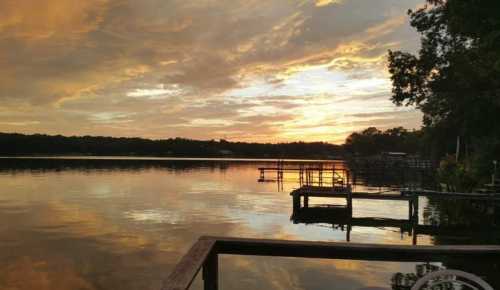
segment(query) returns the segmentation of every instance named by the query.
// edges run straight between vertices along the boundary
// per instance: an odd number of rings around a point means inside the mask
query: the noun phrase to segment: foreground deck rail
[[[300,241],[254,239],[202,236],[193,246],[177,265],[164,283],[162,290],[187,290],[202,267],[203,269],[204,290],[218,290],[218,254],[269,256],[338,259],[349,259],[379,261],[390,261],[423,262],[436,261],[451,256],[464,259],[479,258],[492,261],[500,259],[500,246],[420,246],[386,245],[343,243]]]

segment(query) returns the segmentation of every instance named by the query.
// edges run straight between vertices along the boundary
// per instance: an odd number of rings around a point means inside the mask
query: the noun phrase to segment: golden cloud
[[[96,0],[76,1],[54,0],[41,1],[33,0],[7,0],[0,2],[0,32],[4,38],[17,38],[41,40],[53,37],[78,37],[82,34],[95,30],[102,21],[107,7],[107,0]]]
[[[316,0],[315,6],[316,5],[318,7],[326,6],[332,4],[336,4],[341,3],[342,0]]]

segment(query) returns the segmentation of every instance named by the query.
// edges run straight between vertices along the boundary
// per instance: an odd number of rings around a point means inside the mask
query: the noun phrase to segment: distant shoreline
[[[134,157],[139,158],[216,158],[239,159],[300,159],[304,160],[331,159],[337,159],[345,154],[344,149],[341,145],[332,144],[321,142],[262,143],[233,142],[225,140],[197,140],[178,138],[173,138],[161,140],[154,140],[139,138],[125,138],[94,136],[68,136],[36,134],[29,135],[14,133],[0,133],[0,156],[13,157],[25,156],[36,157],[54,157],[69,156],[81,158],[87,158],[91,156],[122,158]]]
[[[98,156],[76,155],[60,155],[56,156],[0,156],[0,159],[42,159],[65,160],[118,160],[159,161],[219,161],[242,162],[254,161],[259,162],[274,162],[278,161],[293,162],[344,162],[344,159],[339,158],[331,159],[301,159],[287,158],[283,159],[279,158],[236,158],[214,157],[158,157],[150,156],[152,157],[144,156]]]
[[[174,138],[155,140],[140,138],[107,137],[101,136],[69,136],[38,134],[0,133],[0,156],[9,157],[62,158],[105,158],[110,159],[131,158],[177,160],[175,159],[213,160],[217,159],[232,160],[249,160],[253,159],[264,160],[340,160],[355,156],[374,156],[386,152],[403,152],[407,154],[419,154],[421,147],[421,131],[409,131],[400,127],[381,131],[373,127],[369,127],[361,132],[352,134],[347,138],[345,143],[340,145],[323,142],[304,142],[266,143],[230,141],[224,139],[214,140],[197,140],[181,138]]]

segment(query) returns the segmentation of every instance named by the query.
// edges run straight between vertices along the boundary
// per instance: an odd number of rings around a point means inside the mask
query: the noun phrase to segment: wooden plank
[[[383,200],[402,200],[407,201],[413,199],[413,197],[409,196],[393,194],[385,194],[362,192],[353,192],[351,195],[353,199],[360,199]],[[349,196],[349,192],[323,191],[315,191],[299,190],[295,190],[290,193],[293,197],[294,195],[314,197],[320,197],[341,198],[346,198]]]
[[[200,237],[200,238],[191,248],[176,266],[168,278],[163,282],[162,290],[184,290],[188,289],[208,256],[214,248],[216,242],[214,238],[208,237]]]
[[[313,258],[344,259],[368,260],[383,261],[411,261],[415,262],[440,261],[448,257],[458,258],[459,257],[465,258],[500,259],[500,246],[463,246],[459,245],[447,246],[418,246],[365,244],[321,242],[278,240],[212,237],[218,241],[216,243],[219,254],[249,255]]]
[[[352,192],[352,199],[369,199],[392,200],[411,200],[413,196],[423,196],[441,198],[467,199],[470,200],[487,200],[500,201],[500,194],[492,193],[494,194],[466,193],[445,192],[429,191],[402,191],[401,194],[384,194],[364,192]],[[342,198],[346,198],[348,194],[346,191],[329,187],[304,186],[291,192],[290,195],[307,195],[311,197],[323,197]]]
[[[290,193],[291,196],[296,195],[305,196],[303,195],[316,196],[324,196],[329,197],[327,196],[339,195],[336,197],[346,197],[348,193],[348,189],[344,187],[336,187],[335,189],[325,190],[309,190],[301,188],[294,190]]]
[[[414,195],[431,197],[442,198],[466,199],[473,200],[489,200],[500,201],[500,193],[471,193],[449,192],[442,192],[436,191],[422,190],[420,191],[402,191],[402,195]]]
[[[353,193],[352,194],[352,198],[355,199],[371,199],[378,200],[376,199],[385,200],[408,200],[413,199],[410,197],[393,194],[387,194],[369,193],[355,192]]]
[[[346,186],[337,186],[331,187],[321,186],[305,185],[297,189],[297,191],[310,192],[337,192],[341,190],[344,191],[348,190]]]

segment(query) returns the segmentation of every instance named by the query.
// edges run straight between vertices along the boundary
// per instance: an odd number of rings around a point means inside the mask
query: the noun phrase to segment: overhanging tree
[[[393,87],[392,101],[398,105],[417,106],[424,114],[424,130],[436,144],[435,148],[438,155],[452,151],[455,136],[461,136],[465,144],[471,144],[469,149],[478,151],[480,146],[487,143],[497,147],[500,137],[500,0],[428,0],[426,6],[415,11],[409,11],[411,25],[421,34],[421,48],[417,55],[399,51],[389,51],[389,66]]]

